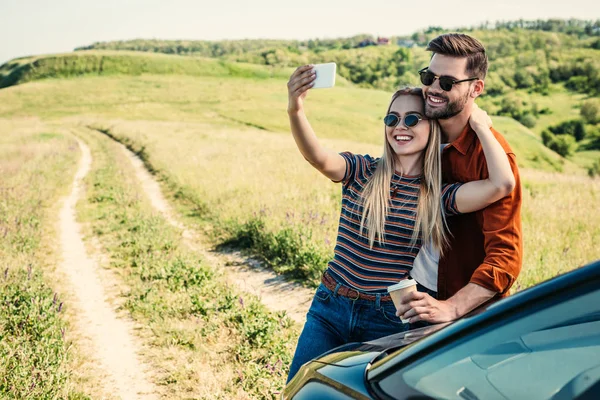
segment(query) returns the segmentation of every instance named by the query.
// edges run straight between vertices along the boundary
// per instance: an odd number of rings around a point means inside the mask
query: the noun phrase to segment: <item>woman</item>
[[[442,185],[440,153],[441,133],[438,122],[425,119],[421,89],[403,89],[394,93],[384,120],[384,150],[381,158],[329,151],[321,146],[304,113],[303,102],[316,77],[310,64],[296,69],[288,83],[290,125],[296,144],[307,161],[332,181],[343,183],[342,208],[334,259],[330,261],[314,298],[290,368],[288,382],[303,363],[331,349],[349,342],[370,340],[409,329],[395,314],[396,310],[387,292],[387,287],[408,277],[414,260],[422,244],[427,243],[442,252],[446,246],[445,216],[479,210],[509,194],[516,185],[506,154],[491,132],[488,114],[478,109],[474,110],[470,123],[481,141],[490,174],[489,179],[462,184]]]

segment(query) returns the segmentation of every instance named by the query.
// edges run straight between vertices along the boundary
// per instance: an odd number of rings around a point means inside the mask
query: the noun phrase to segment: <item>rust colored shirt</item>
[[[438,274],[438,299],[447,299],[469,283],[473,283],[498,293],[497,297],[505,297],[521,270],[523,253],[522,231],[520,214],[522,197],[520,179],[515,155],[504,137],[492,128],[492,132],[507,154],[516,182],[516,186],[511,194],[480,211],[456,216],[446,219],[452,236],[450,240],[451,247],[439,261]],[[485,158],[481,144],[474,131],[467,125],[459,137],[443,149],[442,156],[443,182],[451,183],[487,179],[489,175]]]

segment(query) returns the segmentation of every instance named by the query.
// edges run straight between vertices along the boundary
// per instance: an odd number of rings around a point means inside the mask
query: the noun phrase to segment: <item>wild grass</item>
[[[70,117],[79,120],[86,118],[189,122],[199,122],[211,124],[214,128],[246,126],[285,135],[290,131],[286,112],[287,102],[286,81],[281,79],[248,79],[231,77],[145,76],[136,77],[91,77],[62,80],[46,80],[4,89],[0,93],[0,113],[8,117],[23,117],[35,115],[45,119],[65,118]],[[391,94],[383,91],[347,87],[337,87],[329,90],[315,90],[308,95],[307,112],[318,137],[347,140],[381,146],[382,120]],[[551,152],[526,128],[512,119],[496,118],[499,130],[509,138],[509,142],[518,156],[520,167],[531,167],[551,171],[577,169],[570,162]]]
[[[79,151],[72,138],[53,131],[47,131],[48,127],[36,121],[12,121],[0,120],[0,243],[0,398],[31,399],[86,398],[74,385],[72,378],[72,353],[67,324],[63,316],[66,308],[64,296],[58,292],[52,279],[57,257],[54,248],[55,225],[58,199],[70,185]]]
[[[285,109],[287,104],[285,80],[222,79],[164,76],[143,76],[136,78],[81,78],[66,80],[48,80],[6,89],[0,92],[0,111],[10,115],[41,115],[58,123],[80,123],[108,130],[137,151],[142,151],[148,165],[153,169],[196,222],[208,219],[210,223],[201,225],[217,239],[250,240],[242,235],[262,227],[263,236],[250,238],[253,247],[260,250],[267,260],[281,259],[282,263],[273,266],[284,271],[305,270],[296,278],[310,282],[324,268],[323,261],[331,256],[336,233],[339,205],[339,187],[323,178],[301,158],[290,135]],[[330,148],[379,155],[381,146],[381,118],[389,98],[389,93],[349,87],[310,92],[307,104],[309,117],[317,133]],[[508,139],[525,177],[529,170],[577,172],[566,177],[585,189],[587,180],[579,181],[577,176],[586,174],[572,163],[547,150],[534,133],[509,118],[494,117],[495,125]],[[557,220],[556,208],[546,204],[537,217],[525,223],[525,238],[530,241],[538,223]],[[280,244],[286,241],[294,248],[300,243],[302,249],[312,249],[315,255],[291,262]],[[566,268],[557,261],[548,264],[539,259],[527,262],[525,268],[554,271]],[[559,200],[555,204],[570,204],[574,200],[557,185],[551,194]],[[558,252],[557,247],[541,246],[533,242],[525,246],[548,255]],[[574,219],[559,227],[567,231],[571,225],[581,223],[595,233],[589,219]],[[598,256],[590,251],[581,257],[591,260]],[[591,197],[584,208],[589,214],[593,203]],[[524,212],[534,206],[525,199]],[[304,266],[305,260],[318,265]],[[530,184],[536,188],[535,178]]]
[[[531,170],[523,170],[523,202],[522,219],[524,230],[525,247],[524,254],[524,267],[515,289],[527,287],[600,258],[600,213],[597,206],[600,200],[600,180],[585,177]]]
[[[234,130],[193,124],[177,124],[145,122],[112,121],[111,134],[137,151],[143,150],[146,161],[171,190],[174,200],[182,204],[186,213],[204,226],[208,220],[217,241],[228,238],[255,251],[278,271],[287,273],[309,285],[314,285],[332,254],[339,215],[340,187],[324,178],[302,159],[291,137],[247,128]],[[600,193],[598,182],[581,175],[551,173],[524,167],[521,171],[523,183],[523,221],[525,244],[525,262],[519,288],[530,286],[542,280],[596,259],[600,238],[600,215],[593,210]],[[379,154],[379,146],[342,140],[327,139],[323,142],[331,149]],[[172,132],[176,139],[165,137],[165,132]],[[531,134],[521,139],[536,138]]]
[[[95,162],[87,180],[88,188],[86,202],[80,206],[80,215],[89,225],[110,258],[110,268],[119,275],[127,287],[124,306],[140,327],[141,334],[150,344],[144,355],[157,371],[158,384],[164,387],[164,395],[169,398],[237,399],[252,398],[273,398],[283,385],[297,333],[290,319],[283,314],[274,314],[267,311],[257,298],[241,295],[226,284],[220,272],[207,265],[192,251],[183,245],[180,233],[154,212],[135,180],[131,165],[112,140],[96,132],[89,131],[82,136],[90,144]]]

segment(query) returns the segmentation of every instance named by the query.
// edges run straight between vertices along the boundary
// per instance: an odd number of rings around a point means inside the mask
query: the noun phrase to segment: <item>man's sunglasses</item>
[[[439,84],[442,90],[447,91],[451,91],[453,85],[458,83],[475,80],[479,79],[476,77],[466,78],[468,79],[457,80],[449,76],[438,76],[434,74],[430,71],[426,67],[419,71],[421,83],[426,86],[430,86],[434,83],[435,79],[439,79]]]
[[[415,127],[423,118],[418,114],[414,114],[410,113],[405,115],[403,121],[403,125],[407,128]],[[396,114],[388,114],[383,120],[385,125],[389,127],[395,127],[399,124],[402,119]]]

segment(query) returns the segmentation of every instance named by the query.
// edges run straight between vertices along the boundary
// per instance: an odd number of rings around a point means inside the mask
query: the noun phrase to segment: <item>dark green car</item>
[[[390,336],[371,342],[349,344],[335,349],[305,364],[285,388],[281,399],[420,399],[503,400],[572,399],[583,400],[600,399],[600,260],[547,281],[488,306],[451,324],[435,325]]]

